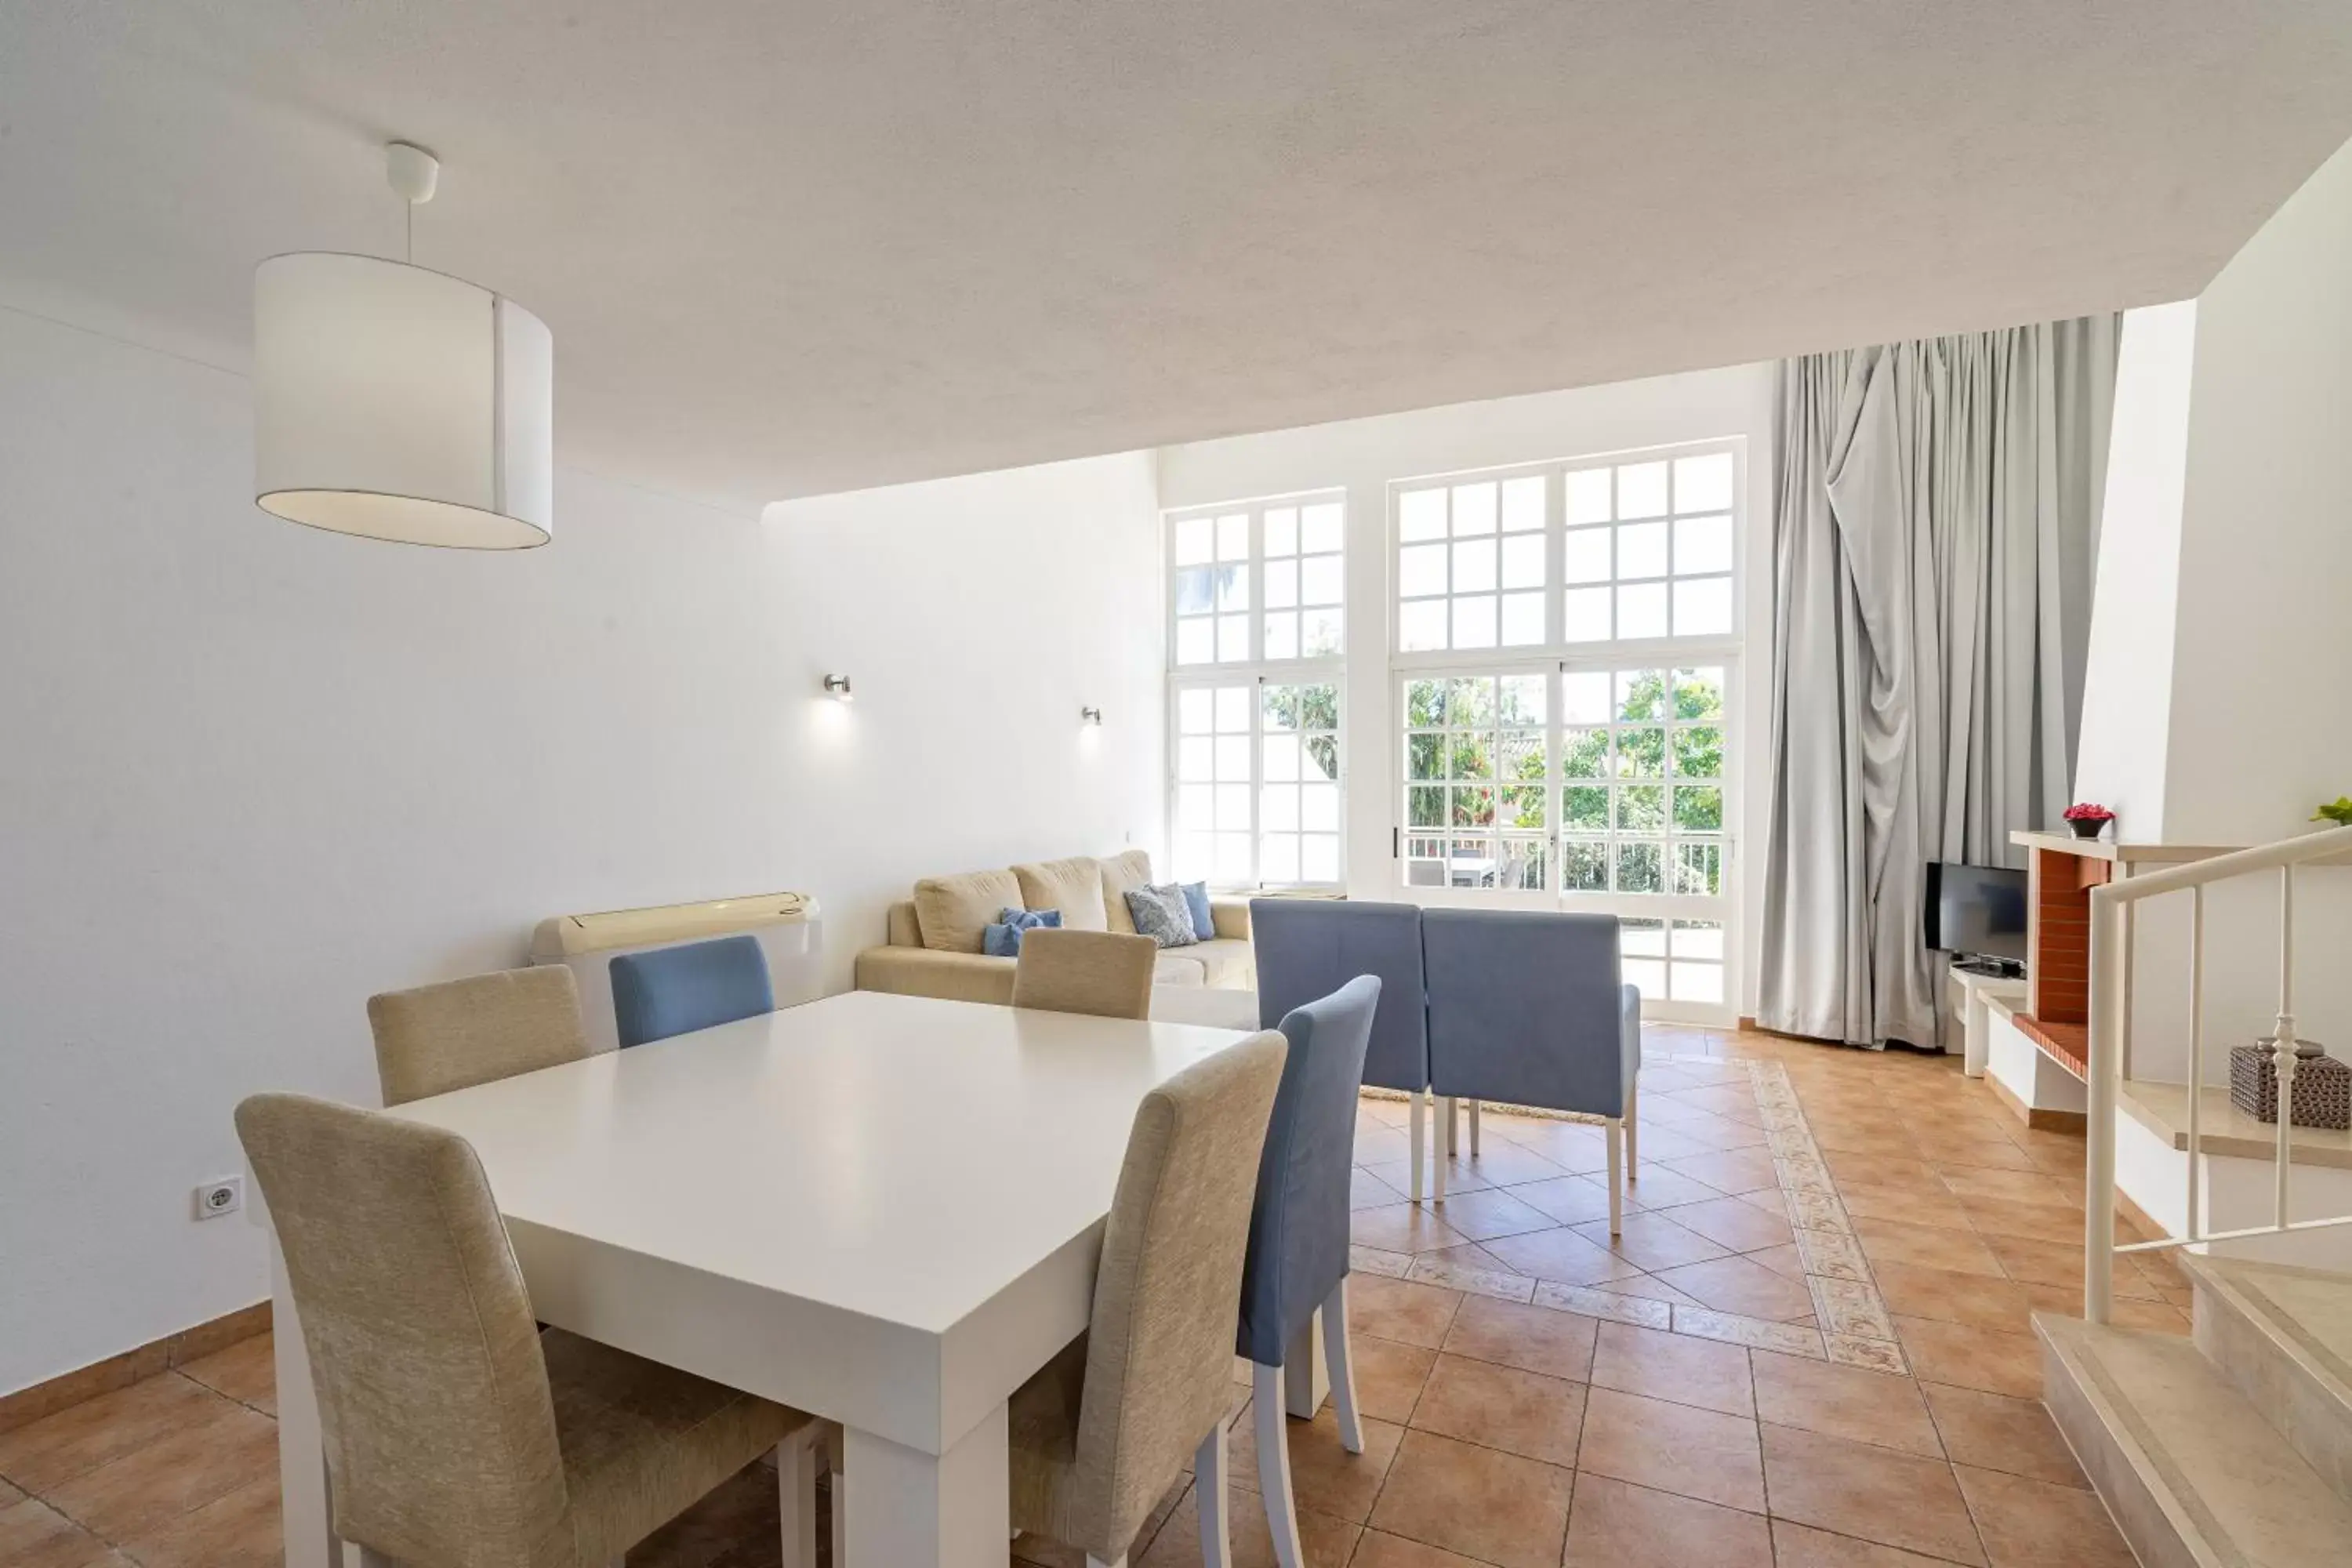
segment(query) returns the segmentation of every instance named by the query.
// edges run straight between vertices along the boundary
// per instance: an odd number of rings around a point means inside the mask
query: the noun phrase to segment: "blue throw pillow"
[[[1032,910],[1006,908],[1000,911],[1000,922],[987,925],[983,931],[983,952],[990,956],[1014,958],[1018,956],[1024,933],[1031,929],[1061,927],[1061,917],[1059,910]]]
[[[1213,940],[1215,934],[1213,920],[1204,881],[1181,885],[1181,891],[1188,906],[1195,936],[1201,941]]]

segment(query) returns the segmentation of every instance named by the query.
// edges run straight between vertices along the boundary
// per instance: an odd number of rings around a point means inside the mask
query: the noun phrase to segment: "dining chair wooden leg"
[[[1332,1404],[1343,1447],[1347,1452],[1361,1454],[1364,1450],[1353,1378],[1346,1276],[1342,1276],[1321,1307],[1324,1349]]]
[[[1623,1116],[1629,1180],[1638,1181],[1639,1162],[1638,1155],[1638,1081],[1627,1086]]]
[[[1444,1205],[1446,1200],[1446,1102],[1436,1096],[1430,1096],[1430,1202]]]
[[[845,1490],[847,1482],[844,1458],[845,1443],[844,1427],[829,1423],[826,1428],[825,1442],[826,1462],[829,1479],[831,1563],[834,1568],[843,1568],[847,1562],[846,1546],[847,1536]]]
[[[1467,1110],[1470,1153],[1474,1160],[1479,1156],[1481,1150],[1481,1102],[1474,1098],[1469,1103]]]
[[[1442,1121],[1444,1128],[1444,1152],[1450,1159],[1459,1152],[1458,1101],[1454,1096],[1446,1096],[1442,1099]]]
[[[1417,1204],[1423,1201],[1424,1187],[1425,1095],[1417,1089],[1409,1094],[1411,1152],[1410,1155],[1411,1201]]]
[[[1623,1125],[1622,1118],[1607,1118],[1605,1125],[1610,1234],[1612,1237],[1622,1234]]]
[[[1444,1130],[1448,1102],[1444,1098],[1432,1095],[1433,1123],[1431,1132],[1431,1202],[1441,1205],[1445,1202],[1449,1152],[1445,1146]]]
[[[1283,1369],[1255,1364],[1253,1405],[1260,1489],[1278,1568],[1304,1568],[1293,1496],[1283,1394]]]
[[[1203,1568],[1230,1568],[1232,1558],[1228,1501],[1227,1430],[1223,1419],[1218,1420],[1196,1449],[1194,1466],[1198,1529]]]
[[[782,1563],[785,1568],[817,1568],[816,1477],[824,1439],[822,1429],[813,1422],[777,1446],[776,1453]]]

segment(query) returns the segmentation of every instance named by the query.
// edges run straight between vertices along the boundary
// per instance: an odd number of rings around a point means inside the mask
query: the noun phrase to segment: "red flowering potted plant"
[[[2115,820],[2115,814],[2104,805],[2094,803],[2078,803],[2068,807],[2063,816],[2077,838],[2087,840],[2097,839],[2108,824]]]

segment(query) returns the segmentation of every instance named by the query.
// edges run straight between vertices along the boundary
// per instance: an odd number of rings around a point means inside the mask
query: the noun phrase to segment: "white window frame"
[[[1559,793],[1578,784],[1562,773],[1566,733],[1572,729],[1650,727],[1639,721],[1611,721],[1604,726],[1566,721],[1561,677],[1584,673],[1612,675],[1643,668],[1664,669],[1670,682],[1676,668],[1720,668],[1725,707],[1720,722],[1727,767],[1736,754],[1738,659],[1710,654],[1665,664],[1558,659],[1498,661],[1466,667],[1455,661],[1435,668],[1402,665],[1391,673],[1392,696],[1397,705],[1391,748],[1394,817],[1392,850],[1399,889],[1414,897],[1468,893],[1479,902],[1522,908],[1570,907],[1633,916],[1650,912],[1693,920],[1711,918],[1708,910],[1733,899],[1737,768],[1717,777],[1724,826],[1705,837],[1673,830],[1671,792],[1665,798],[1669,823],[1656,834],[1571,833],[1564,822]],[[1409,724],[1408,689],[1414,681],[1484,677],[1538,677],[1545,679],[1544,756],[1545,826],[1538,830],[1416,826],[1410,823],[1409,793],[1433,784],[1409,777],[1411,737],[1425,728]],[[1715,843],[1725,850],[1717,893],[1696,894],[1600,891],[1567,889],[1563,884],[1561,845],[1570,838],[1614,845],[1621,837],[1658,842],[1668,856],[1678,842]],[[1405,880],[1414,858],[1406,852],[1412,837],[1538,837],[1549,843],[1543,888],[1465,888]],[[1675,731],[1689,726],[1666,718],[1657,721],[1671,753]],[[1654,782],[1670,792],[1677,781],[1670,770]],[[1602,778],[1602,787],[1619,785],[1621,774]]]
[[[1169,671],[1183,679],[1223,670],[1288,670],[1343,666],[1347,626],[1356,610],[1347,603],[1347,496],[1344,489],[1328,489],[1211,505],[1173,509],[1162,514],[1163,612]],[[1340,618],[1340,647],[1328,655],[1269,658],[1265,646],[1267,557],[1265,513],[1285,509],[1298,510],[1318,505],[1336,505],[1339,510],[1340,545],[1337,552],[1317,552],[1316,556],[1337,554],[1342,592],[1337,606]],[[1247,533],[1245,562],[1249,574],[1248,608],[1232,613],[1246,617],[1245,654],[1236,658],[1179,663],[1180,622],[1188,618],[1178,614],[1177,587],[1179,574],[1192,568],[1177,563],[1178,530],[1189,521],[1245,516]],[[1296,552],[1275,560],[1307,559],[1303,552]],[[1213,612],[1207,618],[1213,624],[1220,616]]]
[[[1171,876],[1177,873],[1181,818],[1180,706],[1184,690],[1244,686],[1250,689],[1248,812],[1249,870],[1247,877],[1210,877],[1211,884],[1223,892],[1297,888],[1325,889],[1346,887],[1349,792],[1346,726],[1346,628],[1356,609],[1346,602],[1347,496],[1344,489],[1332,488],[1174,510],[1163,513],[1163,608],[1166,628],[1168,689],[1165,727],[1167,761],[1164,804]],[[1265,877],[1265,793],[1267,780],[1264,692],[1268,686],[1328,685],[1335,692],[1334,749],[1337,760],[1337,853],[1333,878],[1327,879],[1276,879]],[[1274,658],[1265,658],[1266,511],[1335,502],[1340,510],[1341,648],[1328,655]],[[1250,590],[1248,658],[1179,665],[1177,661],[1177,529],[1185,521],[1247,514]]]
[[[1477,667],[1540,658],[1611,663],[1619,667],[1654,667],[1673,662],[1712,663],[1737,657],[1744,646],[1744,606],[1740,589],[1746,576],[1741,522],[1745,515],[1746,458],[1744,438],[1729,437],[1391,480],[1388,486],[1385,552],[1387,639],[1392,667]],[[1735,558],[1731,572],[1732,625],[1727,632],[1698,636],[1569,641],[1565,635],[1565,475],[1570,472],[1717,454],[1726,453],[1733,458],[1732,518]],[[1407,493],[1435,488],[1535,477],[1545,478],[1545,637],[1543,642],[1462,648],[1404,650],[1402,644],[1400,569],[1402,500]],[[1624,585],[1637,585],[1650,579],[1627,579]],[[1672,521],[1672,509],[1657,521]],[[1673,549],[1669,527],[1669,563]]]
[[[1385,552],[1391,715],[1387,729],[1387,808],[1391,817],[1392,883],[1399,896],[1420,902],[1612,913],[1630,921],[1662,921],[1670,934],[1676,921],[1712,922],[1721,926],[1722,1003],[1674,1002],[1644,986],[1644,1016],[1725,1025],[1736,1019],[1737,954],[1742,873],[1740,760],[1746,746],[1737,694],[1744,689],[1747,478],[1746,441],[1729,437],[1396,479],[1388,485]],[[1572,782],[1563,777],[1562,674],[1658,669],[1719,667],[1723,671],[1722,867],[1717,894],[1587,892],[1563,889],[1565,825],[1561,791]],[[1569,471],[1705,455],[1727,451],[1733,458],[1732,629],[1723,634],[1570,642],[1564,639],[1565,476]],[[1546,675],[1545,887],[1538,889],[1408,884],[1407,839],[1417,835],[1407,812],[1408,685],[1417,679],[1511,675]],[[1535,476],[1546,478],[1544,644],[1405,652],[1401,647],[1401,504],[1405,493],[1433,487]],[[1659,836],[1671,871],[1674,835],[1670,826]],[[1629,949],[1629,965],[1642,961]]]

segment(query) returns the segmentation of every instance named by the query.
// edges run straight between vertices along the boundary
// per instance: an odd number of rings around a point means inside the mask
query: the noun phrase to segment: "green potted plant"
[[[2339,796],[2335,802],[2321,805],[2310,820],[2315,821],[2326,821],[2337,826],[2352,826],[2352,795]]]

